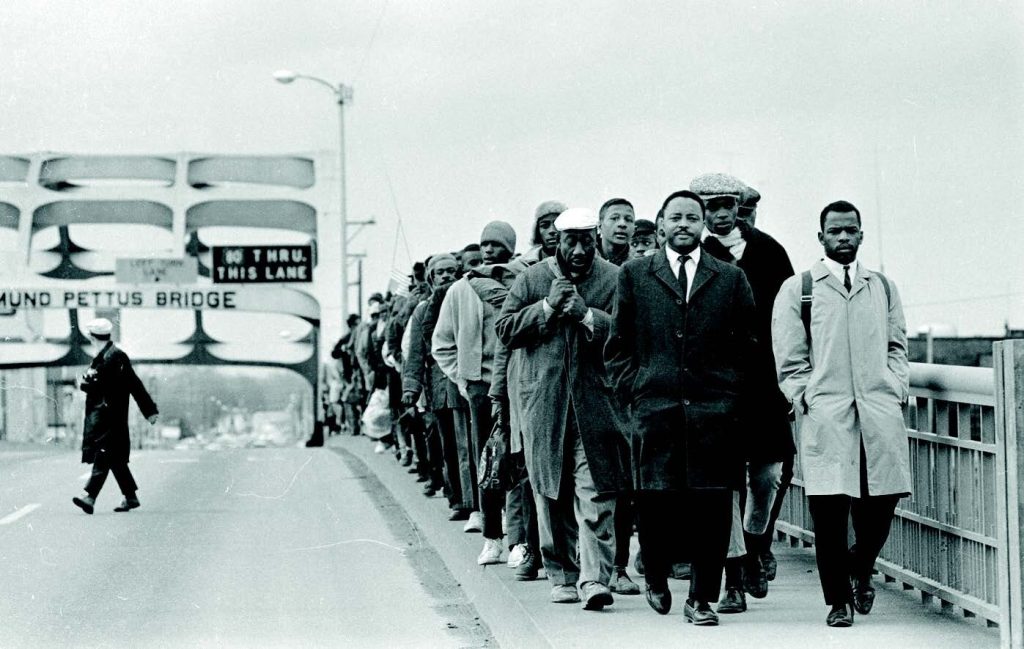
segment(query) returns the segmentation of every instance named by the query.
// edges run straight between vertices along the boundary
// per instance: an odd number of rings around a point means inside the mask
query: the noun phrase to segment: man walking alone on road
[[[781,388],[801,417],[798,457],[815,531],[815,551],[825,603],[831,608],[825,622],[832,627],[847,627],[853,624],[854,610],[867,615],[874,604],[871,570],[887,538],[897,501],[911,492],[908,441],[902,410],[909,397],[909,368],[904,314],[895,286],[879,273],[867,270],[856,258],[863,236],[859,210],[844,200],[827,205],[821,213],[819,239],[827,256],[808,271],[784,282],[773,308],[772,335]],[[856,545],[848,549],[848,520],[852,517]]]
[[[73,503],[89,514],[93,513],[96,499],[109,473],[112,472],[125,499],[113,511],[126,512],[141,506],[136,494],[138,488],[129,468],[130,440],[128,425],[129,396],[134,398],[143,415],[152,426],[157,422],[159,410],[133,369],[127,354],[113,344],[111,337],[113,326],[109,320],[101,318],[87,323],[86,328],[98,352],[80,382],[80,388],[87,393],[82,448],[82,462],[92,464],[93,468],[83,496],[73,498]]]

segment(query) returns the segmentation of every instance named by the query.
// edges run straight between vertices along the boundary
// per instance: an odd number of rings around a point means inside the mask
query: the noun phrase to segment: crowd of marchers
[[[326,371],[324,407],[327,428],[355,435],[368,432],[370,410],[386,409],[388,428],[375,434],[378,453],[390,453],[423,483],[423,495],[447,498],[451,519],[483,537],[479,565],[506,563],[518,580],[548,579],[552,603],[580,603],[588,611],[612,605],[615,596],[641,595],[661,615],[672,609],[671,578],[690,581],[682,615],[696,625],[718,625],[719,615],[744,613],[748,596],[765,599],[778,567],[771,548],[775,524],[798,461],[815,530],[817,565],[830,627],[846,627],[873,608],[872,568],[886,540],[898,500],[910,492],[908,448],[903,412],[910,393],[905,324],[898,292],[891,281],[856,258],[864,236],[860,211],[846,200],[830,203],[805,225],[816,230],[824,257],[797,275],[783,246],[756,226],[759,192],[732,176],[715,172],[694,178],[687,189],[668,194],[654,220],[637,219],[631,201],[614,197],[595,210],[546,200],[536,210],[530,251],[518,256],[514,226],[494,220],[463,250],[435,253],[416,266],[407,290],[370,297],[366,322],[353,315]],[[630,540],[636,532],[640,549],[630,562]]]

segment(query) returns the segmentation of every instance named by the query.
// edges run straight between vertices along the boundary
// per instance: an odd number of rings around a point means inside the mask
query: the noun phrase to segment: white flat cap
[[[699,176],[693,179],[690,184],[689,190],[699,195],[705,200],[718,197],[729,196],[739,199],[746,189],[746,185],[736,178],[730,175],[722,173],[712,173]]]
[[[111,335],[114,326],[110,320],[103,318],[98,318],[89,322],[85,325],[86,329],[90,334],[97,335]]]
[[[554,221],[554,225],[557,231],[578,230],[588,230],[597,228],[599,224],[599,219],[597,214],[592,210],[588,208],[577,207],[567,209],[560,214]]]

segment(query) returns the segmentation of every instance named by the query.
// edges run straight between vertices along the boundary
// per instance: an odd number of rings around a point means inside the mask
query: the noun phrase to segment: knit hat
[[[516,234],[514,228],[506,222],[502,221],[492,221],[486,225],[481,234],[480,240],[481,244],[488,242],[493,242],[501,244],[510,252],[514,252],[516,247]]]
[[[431,257],[427,266],[427,277],[431,279],[435,267],[445,260],[458,266],[458,263],[453,254],[445,253],[441,253]]]
[[[548,215],[554,215],[556,216],[568,209],[566,205],[558,201],[550,200],[542,203],[538,206],[535,212],[535,222]]]

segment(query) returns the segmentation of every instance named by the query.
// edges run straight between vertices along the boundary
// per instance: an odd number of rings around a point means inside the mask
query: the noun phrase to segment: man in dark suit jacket
[[[133,369],[127,354],[113,344],[111,337],[113,326],[109,320],[101,318],[90,322],[86,326],[92,340],[100,348],[80,383],[80,388],[87,394],[82,446],[82,462],[92,464],[93,468],[83,496],[73,498],[73,503],[89,514],[93,513],[95,501],[109,473],[112,472],[125,499],[114,511],[125,512],[140,506],[136,493],[138,487],[128,466],[130,447],[128,420],[129,395],[134,398],[142,413],[154,425],[158,417],[157,407]]]
[[[621,403],[631,408],[633,420],[631,452],[639,515],[639,539],[644,562],[648,601],[658,613],[668,613],[672,599],[667,585],[676,525],[688,520],[695,528],[682,535],[683,553],[692,563],[690,590],[683,614],[697,625],[716,625],[719,619],[709,604],[718,600],[731,527],[732,491],[742,485],[744,452],[737,410],[749,378],[754,346],[754,306],[751,290],[741,270],[700,252],[705,204],[697,194],[683,190],[669,196],[662,207],[667,246],[651,256],[629,261],[620,271],[610,333],[605,352],[606,363]]]

